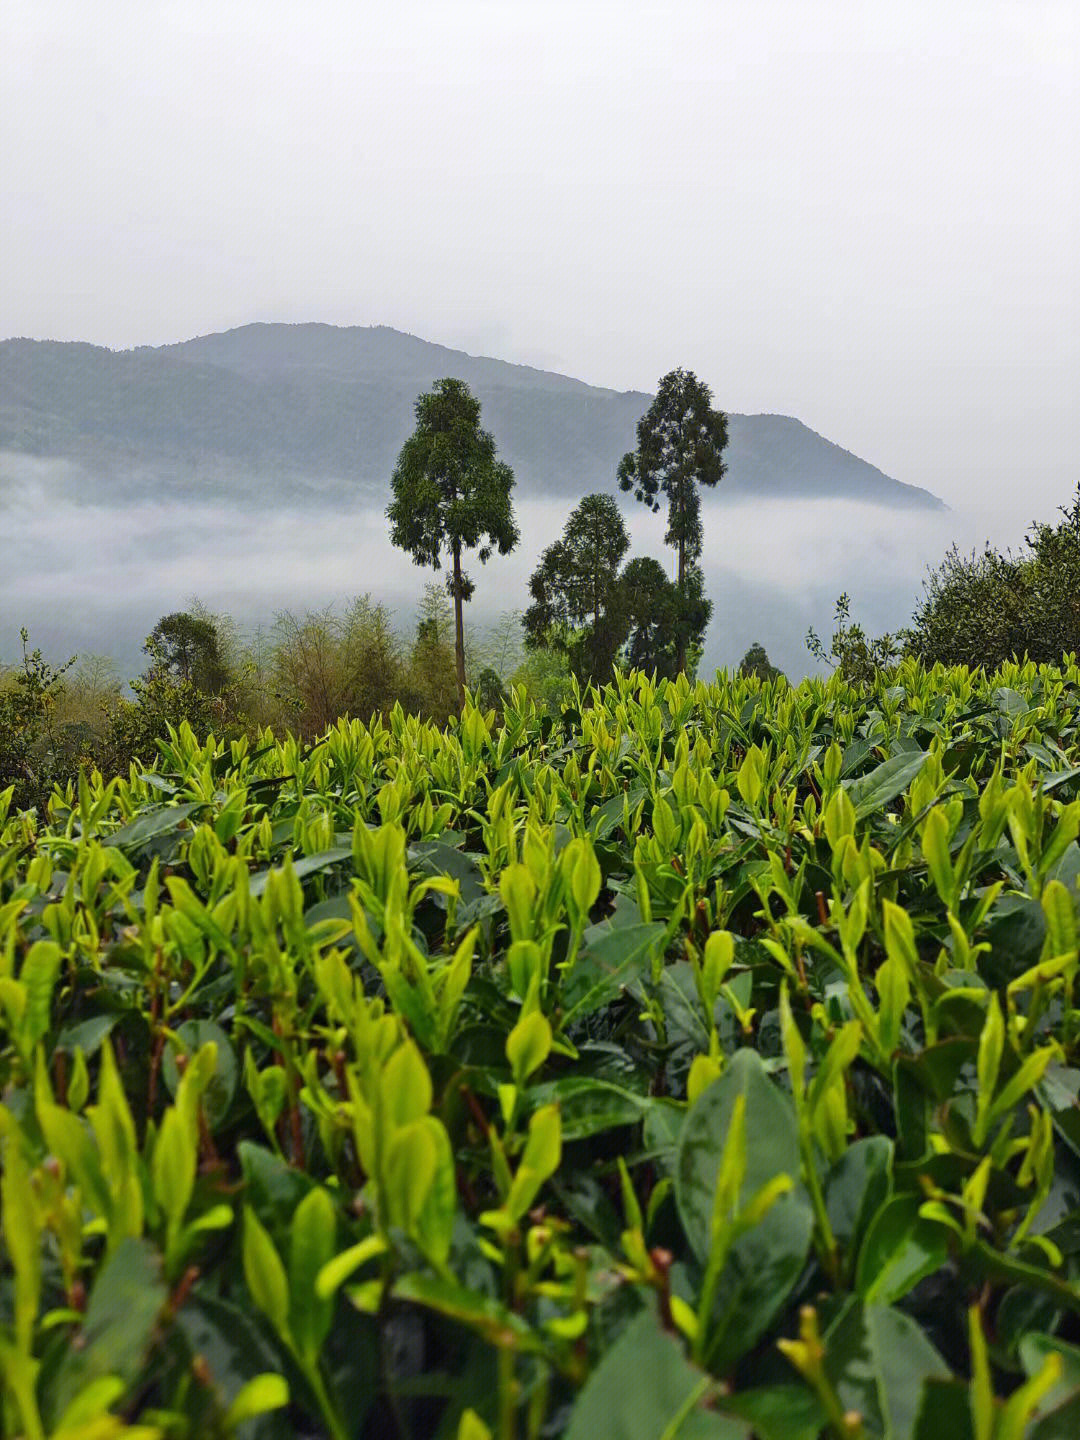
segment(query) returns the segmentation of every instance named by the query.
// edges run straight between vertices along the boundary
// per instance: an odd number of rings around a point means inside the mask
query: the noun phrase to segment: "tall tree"
[[[695,587],[691,573],[702,553],[699,485],[716,486],[726,471],[721,455],[727,443],[727,416],[712,407],[712,391],[692,373],[679,368],[662,377],[656,397],[637,427],[637,448],[624,456],[617,473],[621,490],[634,492],[634,497],[655,512],[659,510],[661,493],[668,499],[668,520],[665,542],[677,550],[676,586],[684,612],[678,628],[676,662],[679,672],[686,668],[687,653],[699,600],[692,593]]]
[[[782,672],[772,664],[763,645],[758,642],[754,642],[745,653],[738,667],[738,674],[743,677],[756,677],[764,681],[772,680],[779,677]]]
[[[220,694],[229,681],[228,670],[222,652],[217,626],[209,616],[186,611],[171,613],[160,618],[142,648],[152,659],[151,671],[194,685],[196,689],[208,694]]]
[[[447,377],[436,382],[433,391],[421,395],[415,404],[416,428],[402,448],[392,478],[393,499],[387,511],[393,544],[409,553],[416,564],[439,570],[445,558],[448,564],[447,588],[455,608],[455,658],[459,705],[464,707],[466,686],[462,605],[474,594],[474,584],[462,568],[462,552],[475,549],[482,564],[495,550],[504,555],[512,551],[518,540],[510,493],[515,482],[511,468],[497,459],[492,435],[480,428],[480,404],[463,381]]]
[[[696,668],[711,607],[703,592],[703,581],[699,567],[689,566],[685,577],[686,593],[681,597],[674,582],[668,578],[662,565],[653,557],[639,557],[627,563],[620,580],[620,611],[623,625],[624,641],[620,659],[627,668],[655,672],[659,678],[673,678],[679,671],[680,645],[683,653],[683,669],[689,656],[691,671]]]
[[[523,616],[526,644],[533,648],[546,646],[564,651],[573,672],[582,682],[603,681],[609,673],[625,631],[620,614],[619,568],[629,545],[629,537],[615,501],[610,496],[588,494],[571,513],[560,539],[545,549],[529,582],[533,602]]]

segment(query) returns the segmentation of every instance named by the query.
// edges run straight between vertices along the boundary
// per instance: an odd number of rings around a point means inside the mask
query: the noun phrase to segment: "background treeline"
[[[270,626],[243,634],[228,615],[211,613],[197,601],[158,620],[145,644],[146,668],[136,677],[122,677],[111,660],[98,656],[77,657],[54,669],[23,633],[23,656],[18,663],[0,667],[0,791],[14,784],[16,805],[34,805],[83,766],[94,766],[106,773],[125,773],[135,760],[157,756],[156,739],[186,719],[197,732],[234,738],[270,729],[311,739],[346,714],[370,718],[396,706],[442,725],[458,710],[451,601],[432,583],[424,590],[418,622],[410,635],[400,632],[389,609],[364,594],[341,608],[279,614]],[[539,708],[557,712],[571,685],[566,658],[554,651],[525,652],[519,614],[510,611],[494,627],[470,632],[467,654],[473,690],[487,706],[498,706],[509,685],[522,686]]]
[[[85,765],[124,774],[135,759],[155,756],[157,738],[185,718],[197,732],[233,736],[270,729],[312,738],[346,713],[367,719],[396,705],[442,725],[458,712],[452,605],[443,587],[427,585],[414,631],[403,635],[388,608],[362,595],[343,608],[280,614],[266,629],[243,635],[228,615],[213,614],[197,603],[160,619],[146,641],[147,668],[129,683],[108,659],[88,655],[54,668],[24,639],[22,660],[0,667],[0,791],[13,784],[16,805],[36,804]],[[1080,486],[1057,524],[1034,523],[1018,553],[991,548],[963,556],[954,547],[928,575],[908,629],[875,638],[853,620],[847,595],[838,600],[834,633],[828,648],[810,631],[810,652],[855,684],[868,683],[904,658],[990,670],[1015,657],[1051,663],[1080,650]],[[471,688],[487,707],[497,707],[511,685],[521,686],[539,709],[558,714],[575,678],[602,680],[601,664],[664,669],[663,654],[672,647],[657,611],[652,631],[626,624],[632,609],[620,552],[612,566],[614,630],[586,617],[596,598],[560,609],[559,624],[529,625],[529,614],[507,613],[494,628],[468,631],[467,656]],[[551,604],[560,573],[549,552],[541,562],[532,610]],[[779,674],[757,643],[744,656],[739,670],[769,681]]]
[[[1060,508],[1058,523],[1033,522],[1019,552],[997,550],[989,545],[965,555],[954,544],[937,568],[929,571],[909,628],[873,638],[851,616],[849,596],[842,594],[836,605],[834,634],[827,650],[811,629],[806,640],[816,659],[836,667],[844,677],[858,684],[910,656],[929,666],[937,664],[994,670],[1009,660],[1026,658],[1038,663],[1059,663],[1063,655],[1080,653],[1080,482],[1070,504]]]

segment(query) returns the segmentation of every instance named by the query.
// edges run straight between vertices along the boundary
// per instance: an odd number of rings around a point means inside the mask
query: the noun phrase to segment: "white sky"
[[[969,513],[1048,517],[1075,487],[1080,378],[1080,6],[1073,0],[870,0],[567,4],[549,0],[346,1],[8,0],[0,9],[0,334],[87,340],[116,347],[165,342],[258,319],[392,325],[447,344],[567,371],[599,384],[648,390],[674,364],[696,369],[727,410],[788,412],[900,479],[926,486]]]

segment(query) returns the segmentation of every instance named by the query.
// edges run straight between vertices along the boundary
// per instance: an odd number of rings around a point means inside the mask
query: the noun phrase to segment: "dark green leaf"
[[[736,1096],[745,1095],[746,1171],[739,1202],[745,1205],[768,1181],[783,1173],[797,1180],[801,1170],[797,1125],[791,1103],[771,1081],[756,1051],[744,1049],[737,1051],[724,1073],[703,1092],[691,1109],[682,1128],[676,1164],[676,1200],[689,1245],[703,1264],[711,1248],[711,1223],[717,1175]],[[718,1288],[720,1310],[714,1322],[720,1341],[715,1363],[721,1373],[760,1338],[798,1280],[809,1251],[812,1231],[812,1213],[801,1187],[777,1201],[757,1226],[739,1238],[724,1268]]]
[[[849,797],[855,809],[856,819],[860,819],[884,809],[890,802],[903,793],[917,776],[925,763],[926,755],[920,752],[892,756],[884,761],[867,775],[848,783]]]
[[[529,1106],[534,1109],[553,1102],[559,1104],[562,1126],[562,1137],[565,1142],[584,1139],[614,1128],[635,1124],[642,1120],[653,1103],[649,1098],[611,1083],[573,1075],[565,1079],[528,1087]]]
[[[481,870],[476,856],[439,840],[422,841],[409,849],[409,859],[422,874],[440,875],[459,881],[460,901],[464,904],[472,904],[488,895]]]
[[[129,1386],[137,1379],[155,1342],[158,1321],[169,1295],[162,1276],[160,1258],[147,1242],[131,1238],[122,1240],[95,1280],[77,1345],[70,1345],[50,1391],[49,1400],[57,1418],[87,1385],[104,1376],[117,1375]]]
[[[889,1173],[892,1157],[892,1144],[885,1136],[877,1135],[856,1141],[846,1149],[840,1161],[829,1171],[825,1185],[826,1209],[834,1237],[843,1249],[858,1248],[867,1224],[885,1202],[889,1187]]]
[[[681,1342],[661,1329],[653,1313],[646,1311],[630,1323],[589,1376],[573,1409],[564,1440],[646,1440],[688,1435],[684,1427],[699,1404],[715,1387],[711,1377],[693,1367],[685,1357]],[[746,1425],[730,1420],[724,1428],[698,1434],[715,1434],[718,1440],[748,1436]]]
[[[923,1405],[924,1387],[930,1378],[950,1379],[949,1369],[913,1319],[899,1311],[883,1305],[866,1305],[852,1298],[826,1333],[826,1371],[836,1388],[844,1409],[860,1413],[869,1436],[879,1436],[886,1440],[910,1440]]]
[[[991,913],[992,917],[987,927],[987,938],[992,950],[980,959],[980,967],[987,981],[995,987],[1002,987],[1038,963],[1046,933],[1046,920],[1041,904],[1035,900],[1002,900]]]
[[[948,1260],[950,1231],[940,1223],[922,1218],[918,1213],[921,1200],[918,1195],[900,1195],[886,1202],[873,1218],[859,1254],[856,1282],[857,1292],[868,1302],[888,1305],[899,1301],[923,1278],[941,1268]]]
[[[189,830],[189,817],[206,806],[204,802],[198,801],[174,806],[166,806],[143,811],[132,820],[99,843],[106,846],[117,846],[126,850],[136,850],[151,840],[182,830]]]
[[[340,845],[319,853],[293,860],[292,867],[297,880],[301,880],[312,874],[324,872],[352,859],[352,845]],[[254,898],[263,894],[271,873],[280,873],[279,867],[272,867],[252,875],[249,881],[249,892]]]
[[[246,1309],[197,1290],[181,1309],[177,1317],[177,1325],[186,1338],[192,1355],[200,1355],[206,1363],[223,1408],[227,1408],[245,1384],[260,1374],[278,1372],[282,1364],[281,1356],[267,1341]],[[260,1440],[289,1440],[295,1432],[284,1411],[260,1417],[257,1433]]]
[[[314,1183],[309,1176],[288,1166],[285,1162],[264,1147],[248,1141],[240,1141],[238,1154],[247,1188],[246,1197],[262,1223],[280,1243],[284,1251],[289,1219]]]
[[[930,1376],[926,1381],[923,1401],[916,1424],[913,1440],[967,1440],[975,1440],[971,1411],[969,1386],[965,1381],[957,1379],[945,1380]]]
[[[236,1092],[239,1076],[239,1067],[231,1041],[225,1031],[216,1022],[207,1020],[188,1020],[179,1026],[176,1033],[183,1045],[185,1054],[191,1056],[207,1043],[214,1043],[217,1048],[215,1070],[201,1101],[207,1123],[212,1131],[220,1127],[227,1115]],[[170,1044],[163,1055],[162,1074],[170,1093],[175,1096],[180,1079],[175,1049]]]
[[[73,1053],[77,1048],[81,1048],[87,1058],[96,1053],[121,1017],[118,1013],[98,1015],[76,1024],[64,1028],[57,1037],[56,1048]]]
[[[827,1423],[827,1416],[819,1399],[809,1387],[801,1385],[773,1384],[763,1388],[740,1391],[724,1400],[724,1409],[751,1423],[756,1440],[818,1440]]]
[[[563,975],[560,985],[560,999],[563,1009],[563,1026],[604,1008],[620,995],[631,982],[639,981],[649,973],[654,947],[664,933],[665,926],[655,923],[615,928],[596,938]]]
[[[541,1349],[539,1340],[525,1320],[501,1302],[436,1276],[419,1272],[412,1272],[401,1277],[394,1285],[394,1298],[424,1306],[466,1326],[497,1346],[513,1346],[520,1354]]]
[[[1061,1363],[1061,1373],[1058,1382],[1043,1398],[1039,1407],[1038,1418],[1026,1434],[1029,1440],[1060,1440],[1080,1434],[1080,1348],[1047,1334],[1035,1333],[1022,1338],[1019,1346],[1020,1356],[1026,1375],[1031,1379],[1041,1370],[1048,1356],[1056,1355]]]

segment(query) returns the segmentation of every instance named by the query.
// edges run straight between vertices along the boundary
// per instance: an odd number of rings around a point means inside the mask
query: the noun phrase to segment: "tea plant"
[[[316,741],[197,738],[186,724],[169,730],[155,768],[59,786],[36,812],[0,800],[0,1352],[3,1434],[38,1437],[158,1436],[509,1437],[891,1437],[1049,1440],[1080,1425],[1080,920],[1080,668],[1010,664],[993,676],[904,663],[871,684],[722,675],[712,684],[619,675],[603,690],[572,688],[559,720],[540,714],[519,688],[494,712],[471,705],[444,730],[395,710],[369,724],[342,720]]]

